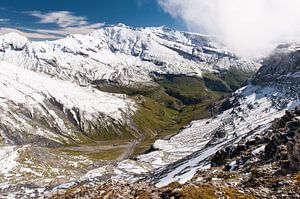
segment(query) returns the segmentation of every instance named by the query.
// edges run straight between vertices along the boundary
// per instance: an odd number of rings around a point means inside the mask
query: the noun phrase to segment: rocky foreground
[[[172,183],[162,188],[158,188],[143,180],[135,183],[129,183],[125,181],[114,180],[94,186],[82,184],[65,190],[60,190],[55,193],[49,193],[42,198],[299,198],[300,196],[300,110],[300,106],[296,110],[287,112],[283,117],[274,121],[272,127],[265,131],[262,135],[258,135],[252,140],[241,139],[237,144],[230,146],[219,151],[211,158],[211,168],[207,170],[199,171],[191,180],[184,184]]]

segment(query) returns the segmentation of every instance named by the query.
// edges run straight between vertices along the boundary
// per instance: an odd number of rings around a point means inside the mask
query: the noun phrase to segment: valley
[[[221,197],[236,198],[279,198],[284,197],[288,198],[299,197],[299,134],[299,109],[300,105],[299,94],[299,74],[291,72],[298,68],[298,48],[292,45],[282,49],[276,49],[273,55],[265,59],[262,67],[247,85],[233,93],[220,107],[220,112],[213,117],[208,119],[195,120],[170,139],[158,140],[154,143],[152,151],[139,156],[134,159],[122,161],[115,166],[105,166],[89,171],[82,180],[67,188],[46,196],[52,198],[80,196],[84,198],[89,197],[93,198],[98,196],[111,198],[118,197],[134,198],[138,197],[153,198],[217,198]],[[276,66],[268,63],[275,57],[279,57],[282,53],[290,67],[282,72],[282,62],[278,62]],[[111,180],[103,182],[99,179],[106,175],[112,175]],[[281,79],[285,77],[284,81],[277,81],[276,78]],[[270,67],[275,68],[270,71]]]
[[[162,139],[170,137],[174,135],[182,128],[188,124],[193,120],[211,117],[213,109],[212,104],[221,98],[226,99],[226,96],[230,95],[230,91],[226,92],[206,89],[205,81],[201,78],[182,76],[174,76],[174,80],[169,74],[168,79],[163,76],[159,79],[154,92],[148,92],[144,89],[140,91],[145,93],[140,93],[136,88],[134,95],[133,93],[121,91],[128,96],[135,104],[136,110],[132,117],[130,123],[101,130],[94,135],[77,137],[75,142],[68,143],[63,145],[49,147],[27,145],[23,146],[16,146],[17,151],[13,160],[14,164],[12,170],[9,170],[11,176],[3,175],[2,189],[7,193],[7,189],[13,192],[19,187],[7,188],[8,184],[24,184],[21,186],[34,188],[38,182],[39,187],[44,185],[51,186],[68,182],[80,178],[84,173],[104,165],[115,165],[120,161],[137,156],[149,150],[152,144],[158,139]],[[172,93],[177,93],[181,98],[167,94],[167,90]],[[197,89],[200,93],[189,91],[189,88]],[[15,177],[13,173],[19,173],[17,182]],[[223,81],[220,85],[227,85]],[[122,93],[116,91],[112,93]],[[195,99],[201,100],[195,102]],[[8,160],[4,159],[3,163]]]
[[[128,183],[133,185],[148,187],[162,195],[170,185],[181,188],[203,172],[212,176],[215,168],[222,174],[222,166],[232,163],[231,167],[255,163],[247,150],[247,158],[239,163],[226,153],[235,147],[266,135],[275,120],[284,116],[287,110],[292,111],[299,105],[299,44],[294,44],[278,47],[270,56],[258,61],[247,60],[239,57],[211,37],[194,33],[176,31],[165,27],[151,28],[134,28],[120,24],[102,28],[86,35],[74,34],[62,39],[50,41],[32,41],[13,32],[0,37],[0,189],[0,196],[13,198],[66,197],[78,189],[93,193],[98,191],[94,187],[105,187],[109,190]],[[252,146],[250,151],[263,152],[262,145]],[[225,191],[237,194],[237,187]],[[239,170],[239,177],[247,174],[243,171]],[[203,184],[214,192],[215,188]]]

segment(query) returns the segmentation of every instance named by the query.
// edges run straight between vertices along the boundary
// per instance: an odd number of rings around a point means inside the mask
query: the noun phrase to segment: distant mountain
[[[125,84],[145,83],[151,81],[150,72],[192,75],[201,76],[202,72],[209,71],[216,71],[224,69],[238,69],[248,71],[254,71],[260,68],[258,64],[241,59],[236,56],[224,46],[216,42],[211,37],[193,33],[181,32],[169,29],[164,27],[158,28],[133,28],[122,25],[106,27],[86,35],[71,35],[63,39],[52,41],[31,42],[26,38],[15,33],[11,33],[0,37],[0,56],[1,60],[9,62],[18,66],[47,74],[58,78],[75,82],[81,85],[87,85],[96,80],[110,80]]]
[[[70,35],[66,38],[53,41],[31,41],[15,32],[0,37],[0,190],[0,194],[15,193],[25,194],[29,193],[39,195],[45,191],[43,187],[77,179],[93,179],[95,174],[93,169],[105,164],[109,166],[95,171],[100,175],[109,171],[119,177],[135,177],[139,174],[160,169],[203,148],[210,142],[216,151],[222,145],[214,145],[217,138],[210,140],[217,128],[226,120],[225,128],[233,128],[232,123],[239,121],[235,111],[225,111],[231,104],[223,105],[224,114],[212,119],[198,121],[199,119],[215,116],[220,105],[219,100],[226,101],[229,95],[246,84],[248,79],[258,70],[261,64],[238,57],[212,37],[193,33],[175,31],[166,27],[152,28],[133,28],[120,24],[115,26],[108,26],[86,35]],[[252,101],[251,89],[249,85],[244,91],[236,91],[237,101],[247,106],[238,93],[247,92]],[[223,145],[233,140],[233,132],[226,132],[224,138],[221,130]],[[136,161],[127,158],[152,150],[154,147],[155,151],[138,157]],[[115,167],[103,160],[123,160]],[[166,138],[177,133],[181,132],[169,140],[159,140],[150,148],[154,140]],[[273,117],[282,113],[270,107]],[[159,171],[152,177],[157,181],[162,178]],[[270,115],[266,114],[264,123],[272,120]],[[253,109],[252,115],[259,113],[260,109]],[[182,129],[193,120],[191,127]],[[254,127],[258,123],[250,117]],[[82,177],[82,173],[90,170],[87,174]],[[287,103],[292,98],[286,98]],[[260,92],[266,92],[263,88]],[[164,175],[169,172],[163,171]]]
[[[210,37],[192,33],[175,31],[164,27],[156,28],[133,28],[120,24],[116,26],[105,27],[87,35],[71,35],[66,38],[58,40],[33,42],[22,36],[15,33],[10,33],[0,37],[1,82],[2,116],[0,121],[2,132],[1,136],[6,142],[22,144],[33,143],[40,145],[51,145],[77,143],[100,138],[96,132],[108,131],[122,135],[121,129],[133,114],[135,107],[133,100],[128,100],[126,96],[114,96],[95,90],[125,94],[133,94],[147,91],[146,87],[157,87],[156,79],[163,75],[181,75],[202,78],[204,73],[222,73],[224,80],[216,78],[205,78],[203,90],[212,89],[216,91],[229,92],[238,88],[250,75],[241,78],[234,74],[250,74],[257,70],[260,65],[256,63],[240,59],[222,45],[217,43]],[[193,103],[201,101],[205,98],[196,96],[191,100],[177,91],[168,88],[168,94],[176,97],[185,103]],[[227,82],[226,78],[226,71],[234,71]],[[136,137],[139,132],[130,132]],[[138,91],[127,91],[133,88]]]
[[[300,44],[293,44],[281,45],[277,47],[273,53],[268,58],[264,60],[263,65],[258,72],[253,81],[254,84],[269,84],[273,83],[277,84],[280,83],[289,86],[291,89],[294,85],[296,89],[300,82]]]

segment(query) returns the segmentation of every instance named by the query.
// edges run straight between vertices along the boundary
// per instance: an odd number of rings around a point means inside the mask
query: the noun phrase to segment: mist
[[[300,0],[158,0],[159,5],[168,13],[173,17],[183,20],[189,30],[190,31],[212,35],[217,37],[220,41],[239,55],[244,57],[257,58],[265,56],[273,50],[278,44],[300,41]]]

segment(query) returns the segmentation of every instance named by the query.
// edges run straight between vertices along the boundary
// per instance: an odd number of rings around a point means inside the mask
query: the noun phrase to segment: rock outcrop
[[[273,53],[262,62],[262,66],[257,73],[254,78],[252,82],[254,84],[283,84],[287,86],[295,87],[295,91],[297,91],[296,88],[299,88],[300,82],[300,44],[290,44],[288,45],[282,45],[277,47]]]

